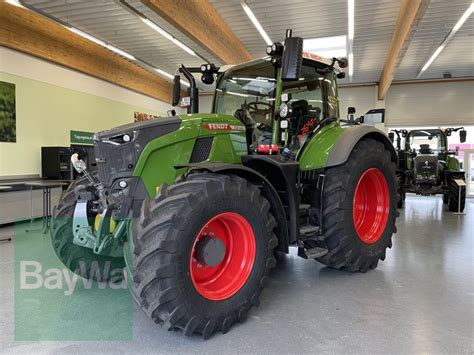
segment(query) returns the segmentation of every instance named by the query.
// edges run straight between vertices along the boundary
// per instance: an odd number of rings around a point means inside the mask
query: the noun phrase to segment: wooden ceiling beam
[[[251,55],[225,22],[220,15],[207,0],[140,0],[148,7],[191,39],[211,53],[225,64],[234,64],[248,61],[253,59]]]
[[[103,47],[88,40],[72,32],[63,26],[31,11],[10,5],[3,2],[0,5],[0,46],[11,48],[92,76],[162,101],[171,102],[172,90],[171,83],[159,77]]]
[[[401,62],[424,14],[429,5],[430,0],[401,0],[401,4],[398,18],[397,19],[395,30],[391,40],[390,47],[379,82],[378,95],[378,100],[383,100],[393,80],[395,71]]]

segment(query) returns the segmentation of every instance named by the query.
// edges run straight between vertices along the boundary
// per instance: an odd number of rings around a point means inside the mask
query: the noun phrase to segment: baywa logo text
[[[51,290],[59,289],[64,291],[64,296],[71,296],[74,292],[80,280],[85,289],[91,289],[95,286],[93,280],[97,280],[97,288],[102,289],[110,288],[115,290],[127,288],[127,281],[122,268],[119,268],[111,270],[110,260],[105,262],[102,269],[97,261],[91,261],[89,271],[85,262],[79,262],[80,268],[78,273],[85,276],[85,279],[67,269],[51,268],[43,270],[41,263],[36,261],[20,261],[20,289],[29,290],[44,288]]]

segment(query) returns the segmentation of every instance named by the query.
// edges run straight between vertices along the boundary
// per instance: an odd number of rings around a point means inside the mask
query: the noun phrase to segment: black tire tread
[[[173,185],[161,187],[155,198],[143,204],[140,217],[134,223],[132,240],[133,262],[133,293],[137,302],[156,323],[163,323],[166,329],[181,329],[187,337],[195,333],[201,334],[205,340],[218,331],[225,333],[237,322],[244,322],[251,307],[259,305],[259,297],[270,271],[276,263],[273,253],[278,241],[274,231],[277,222],[270,212],[270,204],[261,194],[258,188],[242,178],[236,176],[205,173],[190,174],[186,180],[182,179]],[[166,288],[171,281],[166,279],[177,276],[178,266],[178,258],[173,255],[179,251],[180,232],[186,228],[186,221],[183,216],[194,212],[202,198],[217,192],[225,194],[232,192],[240,195],[247,194],[255,205],[260,205],[262,213],[266,216],[265,230],[270,237],[267,243],[267,258],[264,273],[259,286],[243,306],[218,319],[204,318],[192,310],[180,295],[176,287]]]
[[[391,154],[383,144],[373,139],[362,139],[354,148],[349,158],[346,163],[335,167],[329,168],[326,173],[323,208],[323,213],[325,245],[330,250],[326,255],[317,259],[320,262],[330,267],[351,272],[365,272],[376,267],[379,260],[385,259],[385,252],[372,256],[363,255],[352,249],[350,241],[351,237],[347,231],[342,225],[345,220],[349,218],[352,219],[352,212],[344,209],[343,203],[348,197],[349,178],[358,164],[357,157],[366,154],[370,151],[370,154],[383,156],[385,161],[388,165],[392,175],[393,182],[396,181],[395,171],[396,165],[391,159]],[[392,234],[396,232],[395,221],[399,213],[392,213],[393,223],[393,227]],[[391,247],[391,237],[387,243],[386,247]],[[392,204],[394,208],[397,204]]]

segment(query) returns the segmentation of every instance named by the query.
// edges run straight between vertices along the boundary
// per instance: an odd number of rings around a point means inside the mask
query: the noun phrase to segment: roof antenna
[[[286,38],[288,38],[292,37],[292,29],[287,29],[286,32]]]

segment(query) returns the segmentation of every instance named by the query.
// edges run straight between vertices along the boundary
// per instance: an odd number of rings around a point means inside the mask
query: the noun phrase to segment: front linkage
[[[90,183],[87,185],[79,185],[75,188],[76,202],[73,218],[73,243],[79,246],[92,249],[95,254],[105,255],[113,257],[123,257],[123,243],[125,236],[126,224],[126,220],[121,220],[117,223],[112,217],[112,213],[116,204],[120,202],[113,196],[107,196],[108,194],[102,183],[89,173],[84,162],[78,159],[77,153],[72,155],[71,162],[78,173],[83,174]],[[89,225],[91,220],[93,220],[93,226]]]

